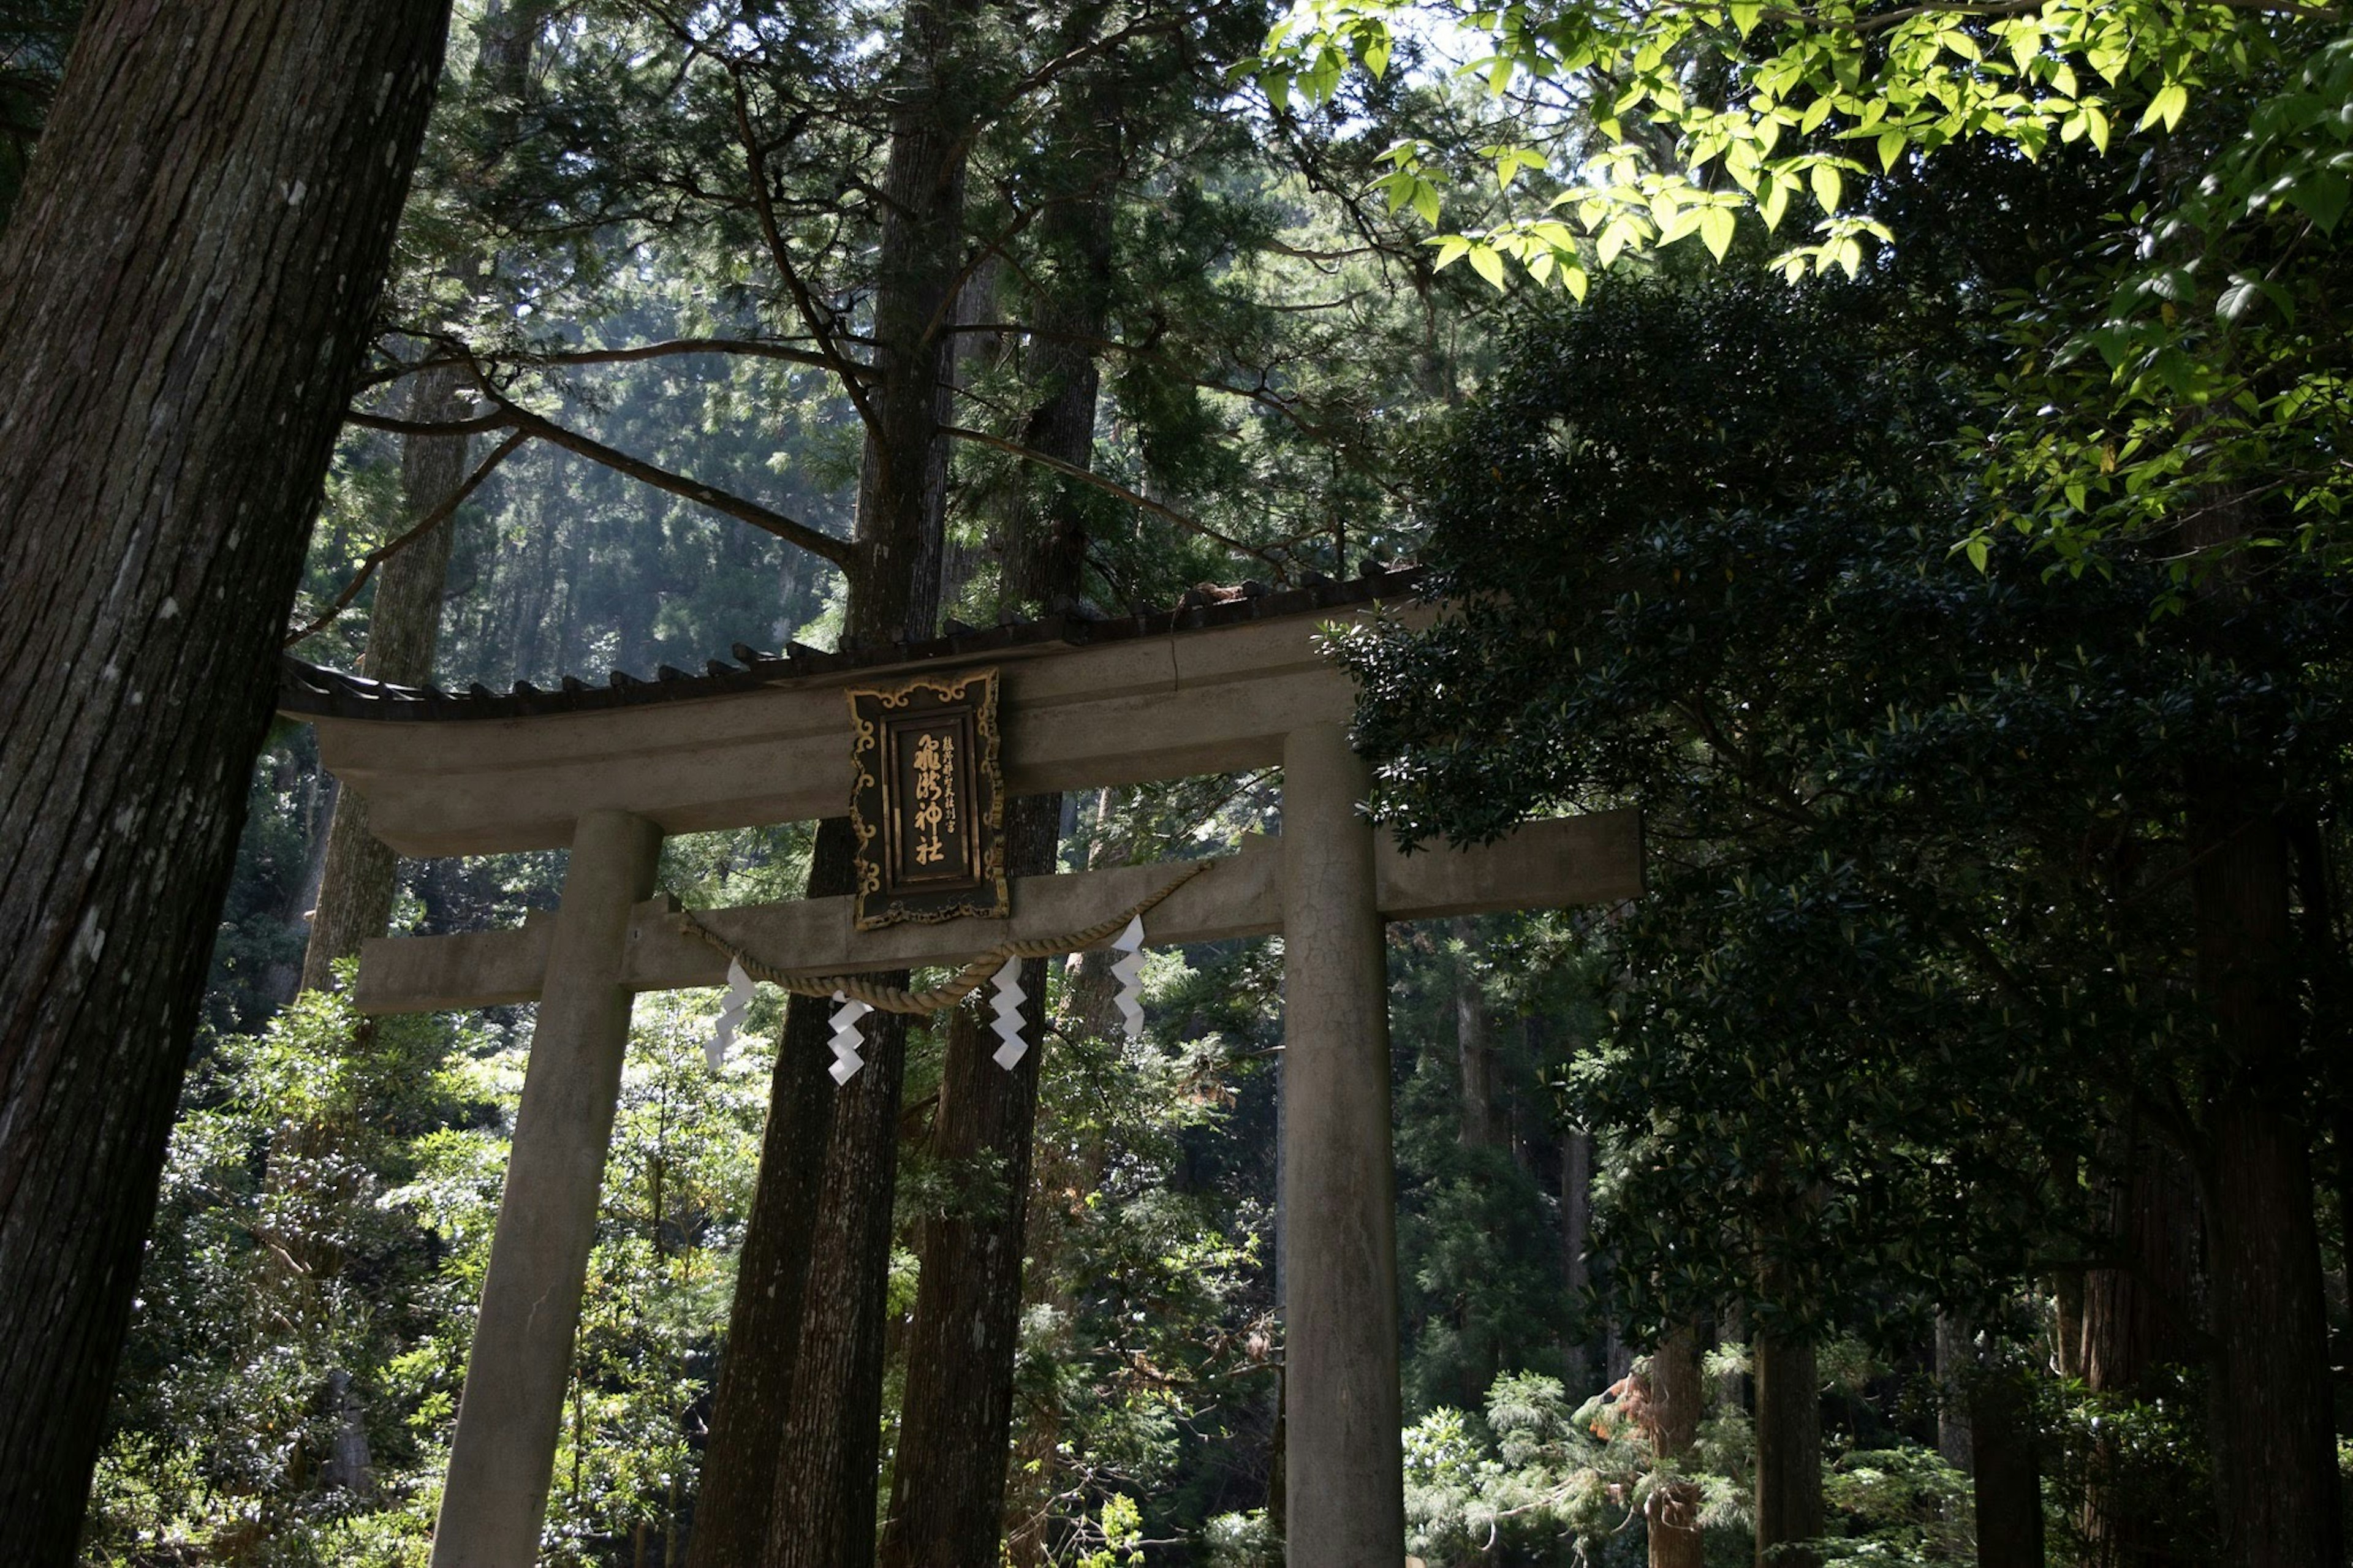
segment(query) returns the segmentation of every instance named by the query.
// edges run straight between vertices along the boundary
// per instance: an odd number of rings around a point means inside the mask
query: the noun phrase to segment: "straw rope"
[[[1130,921],[1144,915],[1215,862],[1204,860],[1190,865],[1145,899],[1113,916],[1079,931],[1047,938],[1003,943],[970,962],[949,981],[920,992],[878,984],[858,974],[824,977],[792,977],[744,952],[702,923],[694,911],[681,910],[677,916],[680,931],[697,939],[739,965],[754,979],[773,984],[794,994],[831,998],[836,993],[881,1011],[915,1015],[932,1013],[955,1005],[977,989],[1009,958],[1040,958],[1082,950],[1117,934]]]

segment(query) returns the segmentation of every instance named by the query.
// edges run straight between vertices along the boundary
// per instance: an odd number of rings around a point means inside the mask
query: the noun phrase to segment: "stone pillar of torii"
[[[444,1010],[537,1001],[538,1013],[433,1549],[434,1568],[529,1568],[537,1556],[635,993],[724,983],[728,959],[685,930],[654,878],[664,835],[841,816],[852,791],[848,689],[863,682],[987,666],[1000,670],[1003,786],[1012,795],[1280,766],[1281,840],[1250,839],[1147,911],[1145,939],[1163,946],[1280,931],[1284,936],[1284,1059],[1280,1081],[1288,1562],[1295,1568],[1404,1563],[1395,1228],[1384,931],[1387,921],[1625,900],[1641,890],[1640,827],[1631,811],[1538,822],[1483,849],[1400,855],[1361,813],[1369,775],[1346,738],[1353,687],[1323,651],[1321,627],[1411,585],[1377,577],[1110,621],[1023,623],[851,657],[809,652],[655,681],[460,696],[398,689],[290,664],[283,709],[317,724],[324,763],[368,801],[375,831],[402,854],[429,856],[569,847],[559,909],[510,931],[374,941],[364,949],[354,1001],[368,1012]],[[1012,942],[1079,931],[1145,900],[1170,879],[1166,864],[1011,879],[1006,916],[858,930],[849,897],[696,912],[704,928],[779,972],[808,977],[958,964]]]

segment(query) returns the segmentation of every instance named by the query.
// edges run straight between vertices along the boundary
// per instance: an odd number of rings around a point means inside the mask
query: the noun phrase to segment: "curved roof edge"
[[[1360,576],[1341,582],[1311,574],[1300,588],[1275,590],[1253,582],[1230,590],[1191,589],[1173,607],[1102,618],[1062,613],[1039,619],[1011,618],[993,627],[967,627],[950,620],[948,633],[936,638],[828,652],[795,644],[774,655],[734,645],[735,665],[713,658],[699,675],[662,665],[651,679],[615,670],[601,686],[568,675],[554,689],[521,682],[501,694],[477,683],[462,693],[389,684],[284,657],[277,709],[292,716],[396,721],[501,720],[706,698],[858,671],[979,657],[1057,645],[1084,646],[1212,629],[1415,595],[1424,575],[1419,564],[1383,566],[1367,560]]]

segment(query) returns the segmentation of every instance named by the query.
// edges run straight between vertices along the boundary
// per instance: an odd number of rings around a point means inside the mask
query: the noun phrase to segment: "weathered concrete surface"
[[[615,811],[585,816],[574,836],[561,905],[548,942],[543,1004],[539,1011],[435,1538],[432,1568],[528,1568],[536,1559],[627,1040],[631,996],[618,983],[632,907],[651,892],[661,837],[651,822]]]
[[[562,845],[581,813],[613,808],[649,817],[670,834],[838,816],[851,793],[846,688],[890,683],[914,670],[865,671],[723,697],[506,721],[419,724],[331,718],[315,720],[324,765],[369,801],[373,829],[403,855],[482,854]],[[1349,676],[1324,658],[1316,618],[1299,616],[1095,647],[1057,647],[991,661],[1002,668],[1003,761],[1011,795],[1090,788],[1271,765],[1280,760],[1283,734],[1304,724],[1345,721],[1356,698]]]
[[[1369,791],[1369,773],[1335,722],[1304,729],[1290,736],[1283,752],[1284,1055],[1281,1086],[1287,1501],[1286,1561],[1290,1568],[1381,1568],[1404,1563],[1393,1163],[1390,1141],[1390,1078],[1383,924],[1377,894],[1375,830],[1355,809]]]
[[[960,963],[1006,940],[1046,937],[1084,928],[1150,894],[1179,868],[1172,863],[1013,879],[1011,920],[969,920],[855,932],[848,898],[799,900],[705,912],[703,921],[739,946],[791,973],[814,975]],[[1530,824],[1499,843],[1469,850],[1433,848],[1405,857],[1383,836],[1375,847],[1379,909],[1387,920],[1418,920],[1508,909],[1556,908],[1624,900],[1642,890],[1638,814],[1626,810]],[[364,944],[355,1000],[362,1010],[381,1013],[452,1009],[512,1004],[539,996],[551,931],[541,922],[513,931],[438,937],[379,939]],[[1277,840],[1260,840],[1213,865],[1146,916],[1148,939],[1157,946],[1269,934],[1282,928],[1283,860]],[[631,992],[724,984],[724,961],[706,945],[679,933],[657,900],[633,910],[621,984]]]

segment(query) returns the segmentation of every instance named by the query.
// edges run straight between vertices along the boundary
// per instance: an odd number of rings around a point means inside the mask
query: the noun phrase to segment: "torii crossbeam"
[[[1288,1562],[1295,1568],[1353,1568],[1404,1563],[1384,921],[1624,900],[1641,890],[1640,826],[1630,811],[1539,822],[1485,849],[1398,855],[1359,812],[1369,776],[1345,739],[1354,688],[1320,648],[1319,626],[1409,597],[1414,580],[1403,572],[1219,602],[1195,595],[1175,611],[1109,621],[1054,618],[848,655],[805,651],[646,682],[459,696],[394,689],[290,663],[281,708],[317,725],[322,762],[368,802],[375,832],[413,857],[570,847],[560,909],[512,931],[367,942],[355,998],[369,1012],[441,1010],[538,1000],[540,1006],[433,1551],[434,1568],[529,1568],[537,1555],[634,993],[723,983],[725,960],[685,933],[652,883],[663,835],[840,816],[852,776],[843,692],[855,679],[991,664],[1002,671],[1003,774],[1010,794],[1091,788],[1273,765],[1282,768],[1282,834],[1220,858],[1151,911],[1147,936],[1162,945],[1281,931],[1285,936],[1282,1207]],[[1134,904],[1168,879],[1168,866],[1148,866],[1014,879],[1008,917],[856,931],[847,897],[703,912],[708,928],[789,973],[820,975],[959,963],[1008,941],[1079,929]]]

